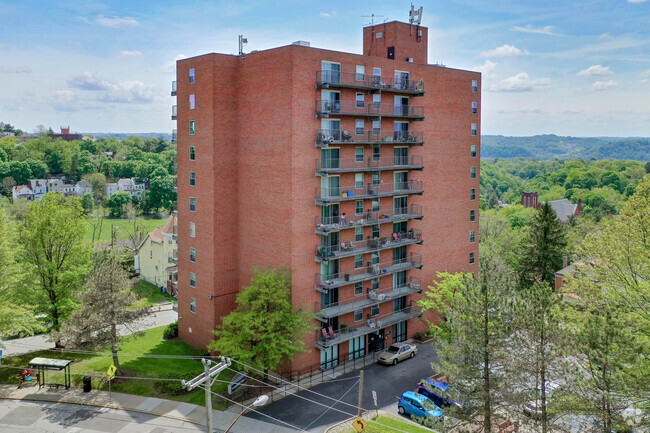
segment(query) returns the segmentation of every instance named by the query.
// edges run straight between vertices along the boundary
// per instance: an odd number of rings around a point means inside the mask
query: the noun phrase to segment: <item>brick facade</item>
[[[426,328],[415,309],[409,308],[421,296],[416,288],[428,286],[438,271],[477,271],[478,235],[480,128],[480,74],[426,64],[426,27],[419,42],[411,36],[417,26],[394,22],[385,24],[386,43],[395,44],[396,59],[388,59],[386,50],[371,42],[372,28],[364,28],[364,55],[358,55],[293,45],[237,56],[211,53],[177,62],[179,259],[179,335],[197,348],[207,346],[220,317],[232,311],[237,292],[250,282],[252,267],[285,266],[293,270],[293,304],[323,312],[328,301],[323,293],[338,291],[339,314],[318,324],[318,335],[307,335],[306,342],[311,351],[297,356],[289,367],[297,371],[324,362],[324,368],[332,364],[329,357],[337,347],[339,359],[348,359],[349,341],[362,339],[366,352],[383,332],[385,346],[393,341],[404,325],[393,326],[398,313],[408,315],[405,339]],[[382,245],[374,243],[372,225],[363,226],[363,242],[356,239],[356,226],[341,223],[340,214],[355,219],[355,199],[324,199],[316,190],[335,176],[340,176],[340,196],[350,190],[364,198],[362,211],[372,210],[372,201],[395,184],[400,193],[385,193],[378,206],[390,212],[397,206],[394,196],[404,196],[408,206],[419,205],[422,210],[418,218],[405,217],[401,227],[381,221],[383,212],[376,213]],[[379,256],[379,292],[389,295],[379,301],[370,299],[373,252]],[[408,122],[408,131],[419,137],[418,142],[397,143],[397,122]],[[415,166],[404,170],[397,165],[398,147],[404,147]],[[322,62],[340,63],[340,73],[325,81]],[[339,203],[338,217],[320,220],[326,202]],[[352,242],[362,255],[361,267],[355,270],[355,257],[340,246]],[[339,139],[325,145],[317,140],[325,124]],[[392,276],[400,259],[407,268],[405,281],[422,281],[421,286],[400,282],[404,274]],[[383,168],[371,171],[375,146],[379,144]],[[357,147],[363,148],[363,169],[345,169],[344,164],[357,164]],[[318,101],[328,97],[328,92],[339,92],[339,103],[326,106]],[[381,86],[369,88],[374,68],[381,68]],[[319,253],[319,245],[333,243],[331,257]],[[394,80],[394,70],[409,72],[409,81]],[[324,340],[321,329],[332,326],[336,337]],[[355,135],[355,121],[363,119],[365,135]],[[378,118],[381,124],[381,135],[367,135]],[[362,294],[355,296],[354,278],[362,278]],[[339,149],[338,159],[321,161],[332,149]],[[396,98],[408,98],[408,108],[395,108]],[[362,320],[356,322],[350,304],[363,311]],[[333,288],[329,288],[337,260],[340,270]],[[336,167],[326,174],[316,169],[333,163]],[[364,94],[364,106],[358,108],[355,94]],[[365,74],[356,76],[356,65],[365,66]],[[352,142],[341,139],[342,131],[349,131]],[[190,287],[190,271],[196,275],[196,287]],[[402,305],[391,294],[407,295]],[[337,131],[330,126],[334,118],[341,122]],[[195,172],[195,186],[189,186],[190,172]],[[196,211],[190,211],[190,196],[195,198]],[[404,231],[397,242],[392,239],[396,230]],[[380,95],[381,104],[373,105],[373,94]],[[379,305],[379,314],[371,318],[373,305]],[[196,108],[190,109],[190,95],[195,95]],[[195,122],[195,134],[190,136],[190,120]],[[195,160],[190,161],[190,145],[195,148]],[[369,330],[370,318],[381,326]],[[190,223],[195,224],[195,237],[190,237]],[[195,262],[190,262],[190,249],[195,248]],[[468,263],[471,251],[476,256],[473,264]],[[470,230],[475,232],[474,242],[470,244]],[[476,211],[474,221],[470,221],[470,210]],[[194,69],[194,82],[190,82],[190,69]],[[407,83],[402,90],[396,88],[398,83]],[[344,324],[357,331],[347,333]],[[475,93],[472,88],[473,79],[478,85]],[[375,107],[381,115],[369,114]],[[361,172],[364,182],[356,185]],[[394,173],[407,171],[403,178]],[[478,125],[473,136],[471,124]],[[469,199],[472,187],[476,198]],[[322,223],[330,223],[324,233]],[[477,146],[473,157],[470,146]]]

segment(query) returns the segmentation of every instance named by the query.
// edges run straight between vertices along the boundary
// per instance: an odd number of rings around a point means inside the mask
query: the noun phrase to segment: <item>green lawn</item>
[[[127,379],[116,379],[110,387],[114,391],[176,400],[197,404],[204,404],[204,391],[199,389],[176,396],[162,394],[154,388],[154,381],[150,379],[173,373],[180,375],[199,375],[204,369],[200,360],[159,358],[146,358],[138,355],[164,355],[197,356],[206,355],[205,351],[197,350],[180,340],[169,341],[161,339],[164,327],[149,329],[139,336],[134,335],[125,337],[121,340],[119,360],[122,368],[127,376],[134,376]],[[53,351],[40,351],[20,356],[3,358],[0,368],[0,383],[17,384],[21,369],[12,367],[26,367],[31,358],[42,357],[74,360],[71,365],[72,387],[81,387],[83,375],[92,375],[93,389],[109,390],[106,378],[106,371],[113,361],[111,356],[78,354]],[[227,383],[216,381],[212,391],[223,394],[227,387]],[[63,377],[59,374],[48,374],[48,381],[63,383]],[[219,375],[219,380],[229,380],[235,373],[229,370]],[[218,400],[214,407],[219,407]]]
[[[403,421],[396,417],[382,416],[373,419],[373,420],[368,423],[368,427],[364,431],[364,433],[389,433],[393,432],[398,433],[398,432],[419,433],[431,433],[432,430],[422,427],[416,426],[410,423]],[[355,428],[351,427],[348,431],[346,429],[344,433],[358,433]],[[394,427],[394,429],[388,428],[385,426]]]
[[[133,229],[133,220],[109,218],[104,218],[101,225],[101,230],[100,232],[99,221],[95,219],[89,219],[87,230],[85,235],[85,239],[90,242],[93,238],[93,226],[97,226],[95,236],[95,241],[101,243],[107,243],[111,241],[111,231],[113,228],[117,229],[117,240],[130,240],[128,233],[132,233]],[[165,223],[167,218],[160,219],[156,218],[141,218],[142,217],[136,219],[138,224],[144,224],[147,233],[151,232],[156,227],[162,227]]]
[[[137,303],[133,305],[133,308],[142,308],[149,307],[161,302],[172,302],[174,299],[168,292],[162,293],[160,288],[148,282],[141,280],[135,286],[133,290],[140,299]]]

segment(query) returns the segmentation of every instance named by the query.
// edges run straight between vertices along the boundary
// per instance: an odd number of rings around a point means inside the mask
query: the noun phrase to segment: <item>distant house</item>
[[[47,192],[47,183],[45,179],[33,179],[29,181],[29,185],[34,195],[33,200],[37,200],[43,197]]]
[[[18,200],[34,200],[34,194],[32,190],[29,185],[20,185],[12,187],[12,198],[14,202]]]
[[[64,194],[65,197],[76,196],[75,185],[65,183],[60,179],[54,178],[47,181],[47,192],[55,192]]]
[[[561,223],[566,223],[571,216],[577,216],[581,215],[582,203],[581,199],[579,199],[577,204],[573,204],[567,199],[558,200],[550,201],[548,203],[555,211]]]
[[[137,182],[135,178],[122,178],[124,179],[119,179],[117,183],[106,183],[105,193],[106,197],[110,197],[114,193],[118,191],[125,191],[129,193],[133,198],[140,200],[142,199],[145,188],[145,184]]]
[[[61,133],[60,134],[56,134],[52,133],[47,135],[53,139],[61,138],[66,141],[80,140],[82,139],[82,135],[77,133],[70,133],[70,126],[64,127],[63,126],[59,129],[61,129]]]
[[[538,206],[538,193],[536,192],[528,192],[524,191],[526,192],[522,192],[522,196],[521,203],[525,208],[537,208]]]
[[[140,273],[140,278],[166,290],[175,296],[177,288],[177,267],[178,249],[177,242],[178,220],[175,211],[167,220],[165,224],[162,228],[158,227],[148,234],[139,246],[135,258],[135,270]]]
[[[75,186],[75,191],[77,196],[82,197],[86,194],[91,193],[92,193],[92,186],[90,182],[86,180],[80,180]]]
[[[111,196],[114,193],[118,191],[119,191],[119,187],[117,183],[107,183],[105,187],[105,195],[107,198]]]

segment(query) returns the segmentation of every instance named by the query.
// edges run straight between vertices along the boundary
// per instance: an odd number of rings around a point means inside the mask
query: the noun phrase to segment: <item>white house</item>
[[[90,182],[86,180],[80,180],[75,186],[75,191],[77,195],[77,196],[82,197],[86,194],[88,193],[92,193],[92,186]]]
[[[43,197],[47,192],[47,183],[45,179],[33,179],[29,181],[29,186],[32,191],[34,195],[33,200],[37,200]]]
[[[114,193],[118,191],[119,191],[119,187],[117,183],[107,183],[105,189],[105,194],[107,198],[111,196]]]
[[[12,197],[14,202],[18,200],[34,200],[34,195],[32,189],[27,185],[20,185],[12,187]]]

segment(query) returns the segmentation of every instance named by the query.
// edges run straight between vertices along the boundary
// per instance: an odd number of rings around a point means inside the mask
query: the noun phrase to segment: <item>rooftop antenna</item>
[[[239,54],[240,56],[244,56],[243,47],[244,45],[248,43],[248,42],[247,38],[244,38],[243,35],[239,35]]]
[[[419,26],[420,24],[421,26],[422,17],[423,7],[421,7],[417,10],[416,11],[413,4],[411,4],[411,9],[409,13],[409,21],[411,25],[415,24]]]
[[[385,17],[382,15],[375,15],[374,13],[369,16],[361,16],[364,17],[369,17],[371,18],[371,22],[370,25],[373,26],[374,26],[374,19],[375,17],[379,18],[380,17]]]

